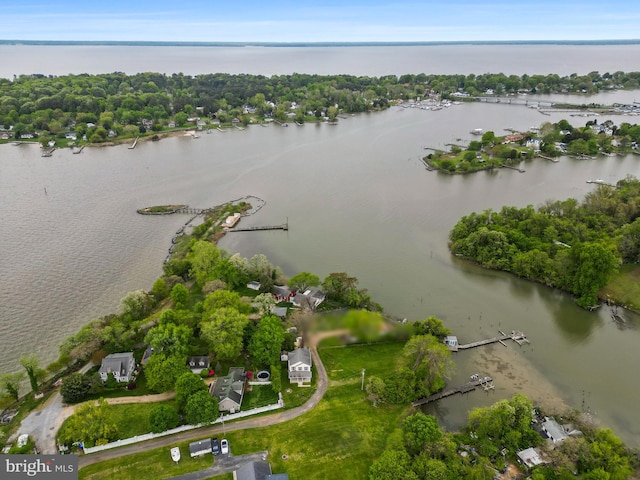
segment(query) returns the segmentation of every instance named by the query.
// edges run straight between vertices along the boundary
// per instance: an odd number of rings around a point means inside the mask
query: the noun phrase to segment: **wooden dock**
[[[242,228],[234,228],[227,230],[230,232],[239,232],[256,231],[275,230],[279,230],[288,231],[288,221],[287,223],[279,225],[266,226],[262,226]]]
[[[474,348],[499,342],[506,347],[505,340],[512,340],[521,345],[525,343],[530,343],[523,332],[514,330],[509,334],[499,331],[500,335],[470,343],[464,344],[459,344],[456,336],[447,336],[444,342],[450,351],[454,352]]]
[[[136,137],[136,138],[131,146],[128,147],[128,149],[135,149],[135,148],[137,144],[137,142],[139,138],[140,137]]]
[[[525,170],[518,167],[516,167],[508,165],[503,165],[500,167],[505,168],[515,170],[521,173],[525,173]]]
[[[416,407],[437,401],[437,400],[460,393],[461,394],[467,393],[474,390],[481,385],[484,390],[494,389],[493,380],[489,375],[484,377],[475,379],[459,386],[446,389],[440,392],[412,402],[412,406]]]
[[[85,145],[83,145],[78,148],[80,149],[76,149],[72,150],[72,153],[75,154],[80,154],[83,150],[85,147]]]

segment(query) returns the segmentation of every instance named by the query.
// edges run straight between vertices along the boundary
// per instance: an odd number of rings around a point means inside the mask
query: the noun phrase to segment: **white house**
[[[113,374],[117,382],[129,382],[133,379],[133,375],[135,368],[135,360],[132,352],[123,352],[107,355],[103,360],[99,372],[102,381],[106,381],[109,373]]]
[[[526,467],[531,468],[541,464],[546,463],[542,458],[539,453],[535,448],[527,448],[527,449],[517,452],[517,456],[519,461]]]
[[[296,383],[300,386],[306,383],[310,383],[312,378],[312,358],[310,350],[305,347],[294,350],[288,354],[288,375],[290,383]]]

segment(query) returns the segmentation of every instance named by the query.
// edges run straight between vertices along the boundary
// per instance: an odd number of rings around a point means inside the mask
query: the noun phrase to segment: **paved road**
[[[198,440],[204,437],[209,437],[222,434],[223,430],[222,426],[217,425],[188,431],[135,444],[79,457],[79,468],[114,458],[133,454],[152,449],[171,446],[181,442]],[[318,376],[316,391],[306,403],[299,407],[269,415],[240,421],[225,425],[224,431],[231,431],[275,425],[295,418],[306,413],[315,407],[323,397],[327,389],[328,381],[326,370],[319,357],[314,343],[310,348],[313,360],[315,363]]]

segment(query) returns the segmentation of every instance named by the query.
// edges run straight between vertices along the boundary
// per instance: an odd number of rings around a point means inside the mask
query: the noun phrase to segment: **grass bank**
[[[636,311],[640,311],[640,266],[636,265],[623,265],[620,269],[610,280],[607,286],[603,287],[599,293],[600,298],[605,299],[609,298],[616,303]]]
[[[388,437],[399,425],[407,410],[407,406],[383,405],[373,408],[361,388],[362,368],[366,369],[366,375],[391,375],[403,345],[399,343],[390,343],[356,346],[336,346],[334,341],[321,344],[319,351],[329,375],[329,388],[322,401],[311,411],[290,421],[269,427],[227,433],[233,455],[238,455],[267,450],[273,471],[277,473],[287,472],[291,478],[326,480],[347,478],[367,478],[369,466],[384,450]],[[184,458],[177,467],[170,460],[168,448],[161,448],[88,466],[80,470],[80,479],[107,479],[116,478],[124,480],[146,478],[162,479],[211,466],[212,456],[199,460]],[[179,444],[183,452],[187,451],[188,443]],[[215,478],[226,479],[230,477],[224,475]],[[284,389],[288,383],[283,379]]]

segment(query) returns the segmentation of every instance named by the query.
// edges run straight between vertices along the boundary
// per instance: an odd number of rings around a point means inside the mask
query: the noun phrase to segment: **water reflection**
[[[572,343],[582,343],[591,336],[595,329],[603,326],[604,322],[601,316],[596,312],[591,312],[581,309],[576,308],[571,302],[566,301],[567,294],[550,289],[546,291],[541,290],[541,295],[545,300],[545,304],[559,331],[563,334],[564,338],[568,340]]]

